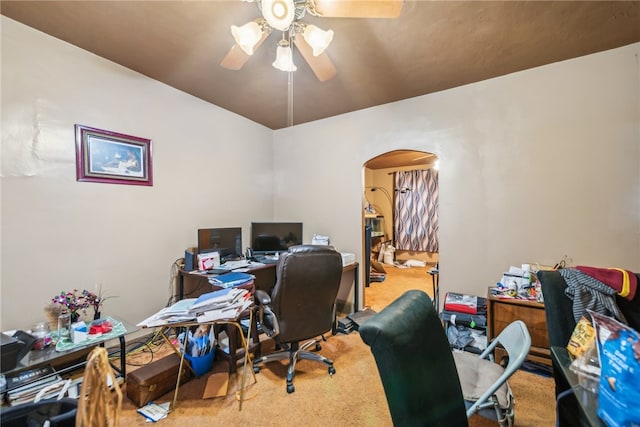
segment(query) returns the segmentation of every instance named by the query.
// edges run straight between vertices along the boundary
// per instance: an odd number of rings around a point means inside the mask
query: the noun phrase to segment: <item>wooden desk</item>
[[[347,315],[352,313],[358,311],[358,306],[359,300],[358,296],[359,288],[359,264],[356,262],[342,267],[343,269],[340,288],[336,300],[336,312]],[[351,289],[353,289],[353,304],[350,308],[350,303],[348,299]],[[353,271],[353,277],[352,281],[349,281],[349,273]],[[348,283],[353,282],[353,287]]]
[[[215,290],[208,280],[208,275],[199,274],[179,269],[177,279],[177,288],[174,292],[174,300],[177,301],[186,298],[196,298],[202,294],[208,292]],[[251,268],[246,272],[255,276],[254,285],[256,290],[263,290],[269,294],[276,282],[276,268],[277,264],[265,264],[255,268]],[[343,267],[343,282],[347,273],[353,272],[353,285],[354,295],[353,310],[349,310],[348,315],[353,311],[357,311],[359,300],[358,296],[359,288],[359,264],[356,262]],[[349,292],[341,286],[338,297],[339,298],[343,295],[345,290]],[[346,302],[338,301],[338,305],[346,306]]]
[[[356,262],[343,267],[343,275],[336,303],[337,313],[346,314],[357,311],[358,307],[359,264]],[[177,280],[177,288],[174,294],[174,300],[180,300],[186,297],[191,298],[196,298],[202,294],[217,289],[208,280],[208,275],[199,274],[179,269]],[[216,337],[219,330],[224,330],[229,338],[229,354],[221,351],[218,354],[229,363],[229,372],[234,373],[237,368],[237,362],[244,358],[244,348],[238,344],[242,338],[242,330],[226,324],[217,326]],[[265,264],[258,267],[249,269],[247,273],[254,275],[254,288],[270,293],[276,282],[276,264]],[[254,315],[250,324],[252,340],[249,341],[248,349],[254,357],[261,357],[261,345],[257,328],[257,316]],[[354,301],[353,310],[346,308],[348,303],[340,298],[350,293],[350,289],[343,289],[342,284],[345,280],[345,275],[353,271],[353,279]],[[333,335],[337,334],[337,320],[332,331]]]
[[[261,356],[261,343],[259,337],[257,325],[257,307],[254,306],[249,309],[250,313],[248,317],[249,321],[249,329],[245,341],[244,334],[240,321],[247,318],[247,316],[241,317],[235,326],[230,322],[221,323],[213,325],[216,338],[217,340],[220,332],[224,330],[228,338],[228,353],[220,348],[215,357],[219,357],[228,362],[229,369],[228,370],[230,374],[236,372],[238,362],[247,358],[246,352],[248,351],[255,359]],[[246,341],[246,345],[242,344]]]
[[[531,347],[527,359],[536,362],[551,366],[551,359],[550,346],[546,323],[546,315],[544,309],[544,304],[529,300],[519,299],[510,299],[500,298],[491,294],[490,289],[487,298],[487,317],[488,333],[487,337],[489,341],[496,337],[507,325],[515,320],[522,320],[527,326],[531,339]],[[497,362],[506,356],[506,352],[500,348],[496,348],[495,353],[495,359]]]
[[[203,274],[198,274],[197,271],[187,271],[179,269],[177,277],[177,287],[174,292],[174,300],[177,301],[186,298],[196,298],[203,294],[217,289],[208,281],[209,275]],[[263,290],[268,293],[276,283],[276,264],[265,264],[258,267],[251,268],[246,272],[255,276],[254,285],[256,290]]]

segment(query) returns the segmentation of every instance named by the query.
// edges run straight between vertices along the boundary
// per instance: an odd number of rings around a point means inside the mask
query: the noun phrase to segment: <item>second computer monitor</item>
[[[252,222],[251,227],[251,245],[252,251],[256,254],[272,254],[287,251],[289,247],[302,244],[302,228],[303,224],[300,222]]]

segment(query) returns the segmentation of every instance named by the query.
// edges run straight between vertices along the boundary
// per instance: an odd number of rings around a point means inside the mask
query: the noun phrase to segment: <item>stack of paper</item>
[[[233,319],[237,318],[239,314],[250,306],[252,302],[249,293],[246,289],[234,288],[224,288],[224,289],[201,295],[193,306],[191,311],[197,313],[197,320],[201,323],[224,319]]]
[[[151,327],[164,325],[168,323],[175,323],[195,320],[195,315],[190,312],[190,308],[196,300],[196,298],[190,298],[188,299],[184,299],[177,302],[171,306],[163,308],[163,309],[137,324],[136,326]]]
[[[230,287],[203,294],[198,298],[185,299],[178,302],[169,307],[164,308],[158,312],[137,324],[138,326],[149,327],[161,326],[170,323],[189,322],[190,321],[207,322],[224,319],[234,319],[251,305],[252,301],[248,290],[242,288]]]

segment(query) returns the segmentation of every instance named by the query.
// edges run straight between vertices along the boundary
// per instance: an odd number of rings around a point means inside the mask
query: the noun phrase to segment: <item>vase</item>
[[[95,320],[99,320],[101,317],[101,312],[99,311],[94,311],[94,315],[93,319]]]
[[[69,339],[70,333],[70,326],[72,322],[71,319],[71,314],[64,310],[59,314],[57,322],[58,340]]]
[[[78,322],[79,318],[79,313],[75,312],[71,312],[73,313],[70,313],[70,318],[71,324]]]

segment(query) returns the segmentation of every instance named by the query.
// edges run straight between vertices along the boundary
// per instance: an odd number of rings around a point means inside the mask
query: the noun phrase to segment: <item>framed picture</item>
[[[75,124],[76,142],[76,161],[77,181],[97,182],[106,183],[152,186],[152,145],[151,140],[93,128]]]

